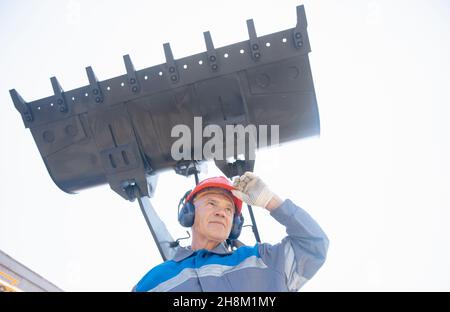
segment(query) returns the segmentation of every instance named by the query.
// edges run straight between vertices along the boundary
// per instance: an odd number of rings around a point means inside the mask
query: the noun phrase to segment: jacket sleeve
[[[286,227],[287,236],[279,243],[275,245],[265,243],[259,244],[258,249],[260,255],[265,264],[285,276],[286,284],[289,291],[297,291],[310,279],[311,279],[323,264],[326,258],[329,242],[327,236],[319,226],[306,211],[295,205],[291,200],[286,199],[281,205],[270,213],[277,221]]]

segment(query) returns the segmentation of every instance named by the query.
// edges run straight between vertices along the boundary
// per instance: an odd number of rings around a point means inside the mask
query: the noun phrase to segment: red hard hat
[[[213,177],[205,179],[196,185],[196,186],[189,194],[186,198],[186,202],[187,202],[193,199],[194,195],[206,188],[212,187],[225,189],[225,190],[229,191],[233,199],[236,209],[237,214],[241,214],[242,205],[242,201],[230,192],[235,189],[230,181],[226,178],[222,176],[217,177]]]

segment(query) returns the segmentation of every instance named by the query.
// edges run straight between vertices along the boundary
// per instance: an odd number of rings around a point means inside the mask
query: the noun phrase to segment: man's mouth
[[[225,226],[222,222],[216,221],[212,221],[209,223],[213,223],[222,225],[224,228]]]

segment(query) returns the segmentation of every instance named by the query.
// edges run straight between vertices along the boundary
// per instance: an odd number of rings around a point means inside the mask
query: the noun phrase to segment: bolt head
[[[257,50],[259,48],[258,44],[253,44],[252,48],[254,49],[252,50]]]
[[[55,136],[53,132],[54,131],[48,130],[46,131],[44,131],[43,136],[42,134],[44,140],[49,143],[53,142],[55,140]]]
[[[99,92],[98,89],[93,89],[93,92],[96,96]]]
[[[254,54],[254,57],[258,59],[261,57],[260,52],[259,54],[258,52]]]
[[[95,101],[98,103],[102,102],[101,101],[101,98],[100,97],[96,97]]]
[[[131,78],[130,81],[131,84],[135,84],[136,82],[137,81],[133,78]]]
[[[133,86],[135,87],[132,87],[132,91],[135,92],[139,91],[138,90],[137,86]]]
[[[176,75],[172,75],[171,78],[172,81],[177,81],[177,79],[178,79]]]
[[[58,99],[57,102],[60,106],[63,102],[62,99]]]
[[[217,64],[213,64],[212,67],[213,70],[217,70],[218,69],[218,65]]]
[[[172,65],[169,69],[170,74],[171,73],[174,73],[175,71],[175,69]]]
[[[210,61],[214,62],[216,59],[217,58],[213,55],[210,56]]]
[[[299,39],[300,37],[301,39],[301,33],[297,32],[296,34],[295,32],[295,38]]]

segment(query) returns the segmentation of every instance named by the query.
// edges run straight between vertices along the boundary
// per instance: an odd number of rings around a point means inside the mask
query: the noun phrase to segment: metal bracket
[[[220,169],[225,175],[226,176],[231,179],[236,176],[239,176],[243,174],[247,171],[253,171],[255,161],[253,160],[243,160],[237,159],[239,160],[236,160],[232,163],[230,163],[225,160],[214,160],[215,162],[216,167]]]
[[[306,16],[303,4],[299,6],[297,6],[297,22],[296,26],[293,30],[293,36],[294,46],[298,49],[302,48],[304,44],[303,41],[303,37],[302,33],[306,30],[307,26]]]
[[[64,92],[61,86],[56,77],[52,77],[50,78],[54,94],[55,101],[59,107],[59,111],[63,113],[67,113],[68,111],[68,107],[64,96]]]
[[[169,43],[164,43],[163,46],[166,60],[167,68],[170,77],[170,81],[173,83],[177,83],[180,79],[179,74],[176,63],[175,62],[171,48]]]
[[[21,114],[24,122],[25,126],[34,120],[33,114],[31,110],[30,105],[26,102],[24,100],[20,95],[15,89],[14,89],[9,90],[9,91],[15,107]]]
[[[87,74],[90,86],[90,90],[95,103],[102,103],[103,101],[103,94],[100,85],[96,76],[91,66],[87,66],[86,69]]]
[[[218,60],[216,51],[209,31],[207,31],[203,33],[207,51],[206,50],[207,60],[209,65],[212,72],[217,72],[219,68],[218,64]]]
[[[253,60],[258,61],[261,59],[260,44],[258,39],[257,36],[254,24],[253,19],[249,19],[248,21],[247,19],[247,26],[248,30],[250,47],[251,55]]]
[[[189,176],[193,174],[200,173],[200,171],[198,167],[198,163],[197,161],[187,160],[182,160],[178,162],[177,163],[175,167],[175,172],[180,175],[188,177]]]
[[[133,64],[132,63],[130,56],[128,54],[123,56],[124,61],[127,73],[127,80],[132,92],[136,93],[140,92],[140,87],[139,82],[137,78],[135,69]]]
[[[139,167],[139,156],[137,153],[137,145],[134,141],[130,143],[116,146],[100,151],[101,158],[106,172],[110,174],[114,174],[118,172],[129,170]]]

